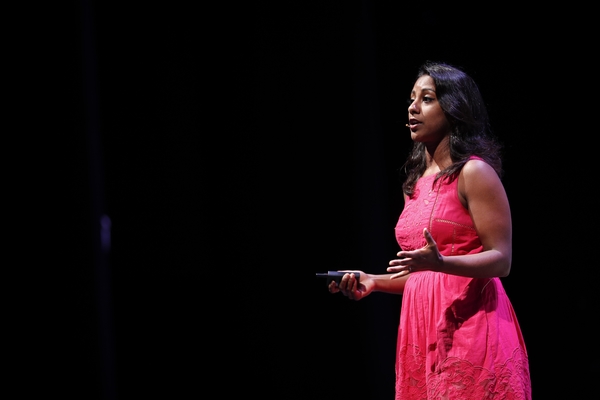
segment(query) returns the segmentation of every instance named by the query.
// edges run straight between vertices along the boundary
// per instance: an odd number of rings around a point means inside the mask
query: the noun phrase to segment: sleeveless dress
[[[499,278],[469,278],[431,271],[411,272],[403,293],[397,343],[396,368],[396,400],[425,399],[471,400],[476,399],[532,399],[527,350],[514,310]],[[433,187],[434,175],[423,177],[416,184],[415,196],[407,201],[395,228],[397,242],[403,250],[413,250],[426,245],[422,229],[428,228],[437,244],[441,254],[445,256],[469,254],[482,251],[482,246],[468,212],[462,205],[458,196],[458,178],[450,182],[441,180]]]

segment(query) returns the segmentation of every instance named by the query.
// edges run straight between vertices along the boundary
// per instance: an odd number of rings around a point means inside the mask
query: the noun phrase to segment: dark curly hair
[[[478,86],[472,78],[457,67],[444,63],[427,61],[419,67],[416,79],[427,74],[435,83],[438,101],[451,126],[449,147],[452,164],[437,174],[436,181],[444,176],[452,180],[456,179],[462,168],[471,156],[478,156],[492,166],[501,178],[503,174],[501,154],[502,145],[493,134],[490,126],[488,113]],[[410,197],[414,194],[415,185],[426,169],[426,151],[424,143],[415,142],[403,167],[406,178],[402,187],[404,193]]]

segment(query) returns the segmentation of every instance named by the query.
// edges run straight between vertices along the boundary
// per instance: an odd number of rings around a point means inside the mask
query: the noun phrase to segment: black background
[[[593,323],[597,314],[594,214],[594,154],[595,70],[586,51],[592,43],[584,21],[590,10],[530,10],[409,4],[368,1],[224,5],[141,4],[83,1],[25,11],[17,46],[20,95],[13,104],[25,111],[17,131],[28,172],[25,180],[37,204],[24,213],[23,234],[13,235],[28,248],[27,275],[40,285],[21,290],[24,324],[14,331],[25,341],[14,373],[28,382],[20,387],[25,396],[39,390],[73,399],[207,398],[235,397],[389,399],[393,397],[395,341],[401,297],[376,293],[358,303],[330,294],[312,273],[344,268],[382,273],[397,250],[393,230],[402,205],[398,171],[411,145],[405,125],[406,102],[418,65],[428,59],[448,62],[464,68],[480,85],[495,130],[506,145],[504,181],[513,212],[514,244],[513,270],[503,281],[518,316],[528,348],[535,399],[561,394],[584,399],[598,372]],[[111,250],[100,248],[100,219],[104,214],[111,221]]]

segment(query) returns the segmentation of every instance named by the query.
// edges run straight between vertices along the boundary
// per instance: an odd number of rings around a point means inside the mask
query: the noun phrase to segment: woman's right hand
[[[342,272],[346,272],[342,278],[339,285],[335,281],[331,281],[328,287],[330,293],[336,293],[340,292],[350,299],[357,301],[369,295],[372,291],[374,287],[374,282],[368,274],[365,274],[363,271],[355,270],[353,271],[340,271]],[[360,280],[356,280],[355,273],[360,273]]]

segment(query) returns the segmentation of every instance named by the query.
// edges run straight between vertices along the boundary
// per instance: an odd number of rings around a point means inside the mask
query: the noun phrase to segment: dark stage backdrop
[[[597,313],[595,243],[591,171],[594,101],[593,81],[587,56],[574,53],[560,43],[586,43],[588,35],[571,24],[572,17],[557,10],[486,9],[367,1],[234,5],[128,4],[87,0],[50,10],[31,40],[39,51],[34,58],[46,67],[31,80],[45,126],[53,126],[42,146],[52,150],[51,161],[39,166],[36,177],[47,185],[44,240],[54,266],[39,271],[52,288],[32,312],[36,333],[26,347],[36,361],[30,391],[39,389],[72,399],[208,398],[237,397],[386,400],[393,398],[395,345],[401,298],[377,293],[358,303],[330,294],[312,273],[342,268],[382,272],[397,250],[392,229],[402,208],[399,169],[412,143],[405,126],[407,97],[418,65],[429,58],[460,65],[479,82],[496,132],[506,145],[504,182],[513,208],[514,260],[512,273],[503,280],[520,321],[529,353],[534,398],[556,397],[585,398],[598,371],[592,324]]]

